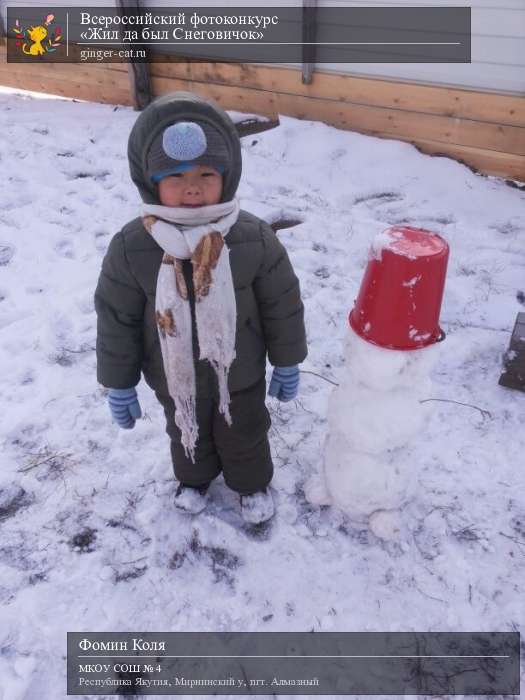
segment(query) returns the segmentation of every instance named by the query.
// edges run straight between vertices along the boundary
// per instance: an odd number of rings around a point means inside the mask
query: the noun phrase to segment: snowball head
[[[190,161],[199,157],[204,154],[207,148],[207,140],[204,131],[200,125],[192,122],[179,122],[166,128],[163,134],[162,143],[164,152],[172,159],[180,161]]]
[[[420,349],[408,351],[403,351],[381,348],[361,338],[350,328],[345,341],[345,377],[353,383],[358,381],[373,389],[380,391],[388,391],[393,389],[414,388],[421,384],[429,377],[436,362],[439,357],[440,349],[437,344]]]

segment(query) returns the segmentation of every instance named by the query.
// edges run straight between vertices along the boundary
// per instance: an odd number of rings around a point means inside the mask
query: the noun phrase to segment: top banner
[[[7,7],[8,62],[23,62],[36,64],[40,62],[139,62],[204,61],[274,63],[468,63],[471,59],[471,7],[193,7],[126,8],[106,7],[16,7]]]

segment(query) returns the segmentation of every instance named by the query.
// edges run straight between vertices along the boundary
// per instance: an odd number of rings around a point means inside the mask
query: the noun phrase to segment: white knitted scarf
[[[181,441],[187,456],[195,463],[194,453],[197,437],[195,369],[193,359],[191,310],[182,269],[182,260],[191,259],[193,270],[193,282],[195,294],[195,312],[200,358],[208,360],[217,374],[219,390],[219,409],[230,426],[228,379],[229,368],[235,357],[236,303],[229,258],[229,250],[224,243],[224,238],[238,218],[239,203],[236,198],[228,202],[196,208],[175,207],[147,204],[143,204],[143,224],[164,252],[157,279],[156,298],[156,317],[168,390],[175,403],[175,422],[182,434]]]

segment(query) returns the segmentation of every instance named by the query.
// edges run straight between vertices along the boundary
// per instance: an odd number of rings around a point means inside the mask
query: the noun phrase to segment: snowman
[[[323,470],[305,485],[306,498],[314,504],[335,506],[346,513],[350,519],[369,527],[375,535],[383,539],[395,539],[400,535],[401,510],[412,495],[412,488],[417,482],[417,465],[410,461],[407,447],[423,433],[431,406],[422,400],[430,395],[431,386],[430,373],[438,357],[438,342],[445,337],[439,326],[439,317],[449,251],[447,243],[435,233],[410,227],[395,226],[380,234],[374,239],[358,297],[349,317],[349,331],[345,340],[345,363],[340,383],[330,398],[328,410],[328,431],[323,452]]]

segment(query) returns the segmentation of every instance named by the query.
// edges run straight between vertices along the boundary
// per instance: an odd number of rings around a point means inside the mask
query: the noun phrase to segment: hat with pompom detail
[[[157,183],[163,178],[176,173],[198,165],[208,165],[223,173],[231,166],[231,158],[227,141],[215,127],[202,121],[181,121],[170,125],[155,137],[148,152],[147,161],[148,174],[152,181]]]
[[[180,122],[170,126],[163,131],[162,141],[163,151],[171,158],[177,160],[188,161],[197,158],[205,153],[207,146],[207,141],[206,136],[201,126],[194,122]]]

